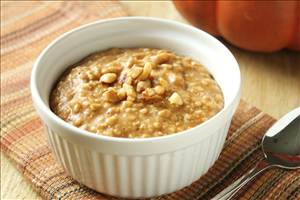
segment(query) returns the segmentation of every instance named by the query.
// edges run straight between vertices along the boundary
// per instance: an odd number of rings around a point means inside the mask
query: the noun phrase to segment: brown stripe
[[[242,126],[258,114],[261,112],[255,108],[252,108],[246,111],[248,112],[246,113],[239,108],[238,108],[235,115],[233,117],[232,122],[230,126],[230,127],[226,142],[232,135],[234,135],[235,134],[237,130],[241,128],[241,126]],[[241,104],[241,109],[243,107]],[[242,102],[240,103],[243,104]],[[235,117],[238,116],[240,117]]]
[[[75,197],[79,199],[83,198],[83,197],[88,195],[89,192],[93,192],[92,190],[90,191],[85,191],[87,190],[91,190],[85,187],[78,187],[80,188],[75,188],[70,190],[66,192],[61,195],[59,195],[59,199],[69,199],[73,196],[70,197],[70,195],[75,194],[73,198]],[[57,191],[58,193],[60,192],[58,191]]]
[[[298,200],[300,199],[300,185],[299,185],[296,192],[294,194],[295,198],[293,199]]]
[[[225,188],[226,184],[223,183],[224,181],[227,182],[227,179],[231,179],[230,180],[236,176],[236,169],[242,168],[241,167],[245,161],[246,160],[248,160],[251,155],[251,154],[248,155],[244,156],[242,155],[234,160],[233,161],[233,166],[232,164],[229,168],[218,171],[219,172],[221,172],[221,176],[220,174],[216,175],[210,171],[214,169],[213,168],[204,176],[210,176],[214,175],[218,177],[217,178],[216,180],[211,180],[208,182],[204,180],[201,181],[203,182],[207,182],[207,184],[199,188],[199,186],[197,187],[198,191],[195,195],[198,198],[196,199],[200,199],[204,198],[205,199],[212,195],[213,196],[211,193],[214,189],[219,187],[221,188]],[[202,177],[200,180],[203,179]]]
[[[42,146],[38,148],[33,150],[33,151],[28,152],[22,159],[20,166],[21,167],[20,169],[22,173],[24,173],[29,170],[26,169],[29,167],[30,167],[30,163],[35,161],[41,158],[50,154],[51,152],[48,146]]]
[[[285,177],[281,179],[281,180],[277,185],[277,186],[272,189],[268,197],[266,198],[270,198],[277,199],[285,193],[288,193],[288,189],[293,185],[294,185],[298,178],[299,180],[300,178],[296,173],[296,177],[294,171],[288,171],[288,173],[286,173]]]
[[[21,167],[22,161],[23,156],[24,158],[24,152],[26,149],[26,152],[32,151],[35,148],[37,148],[38,144],[47,146],[46,145],[46,143],[41,140],[42,138],[40,134],[41,129],[38,129],[23,137],[25,139],[20,140],[9,148],[8,149],[7,146],[2,145],[3,148],[7,148],[6,149],[4,149],[17,165],[18,168]],[[30,138],[30,140],[27,139]]]
[[[25,102],[23,106],[20,110],[20,108],[16,108],[13,110],[17,113],[11,113],[13,112],[4,113],[6,112],[1,113],[1,117],[3,125],[1,128],[6,131],[7,134],[10,130],[15,128],[15,126],[19,125],[19,126],[30,119],[34,118],[35,116],[34,108],[32,106],[31,102],[26,102],[26,105]]]
[[[31,102],[31,93],[29,93],[23,96],[23,97],[21,96],[18,98],[12,100],[8,102],[1,104],[1,108],[2,108],[4,113],[7,113],[14,109],[18,108],[20,106],[25,104],[26,103]]]
[[[295,180],[294,184],[291,184],[289,188],[286,189],[286,192],[282,193],[281,197],[285,198],[283,199],[288,199],[288,197],[292,192],[295,188],[300,187],[300,169],[298,169],[296,173],[293,175],[299,177],[297,180]]]
[[[10,146],[14,144],[13,143],[18,141],[22,139],[22,137],[26,136],[26,135],[31,133],[38,128],[42,127],[41,126],[41,122],[40,119],[36,117],[36,118],[30,121],[29,121],[20,127],[17,127],[12,131],[8,133],[7,133],[2,137],[1,138],[1,146],[2,144],[5,148],[9,149],[11,148]],[[1,125],[1,131],[7,132],[3,129],[3,128]],[[4,123],[3,126],[6,126]],[[12,146],[13,149],[14,146]]]
[[[51,192],[51,189],[54,187],[53,184],[57,183],[57,180],[52,182],[52,179],[58,178],[58,180],[62,180],[62,179],[66,178],[66,176],[65,172],[62,168],[60,165],[59,168],[53,175],[46,178],[47,179],[42,179],[42,176],[38,174],[34,173],[35,171],[29,167],[27,167],[28,169],[24,175],[31,180],[35,180],[38,186],[39,184],[41,189],[46,191],[47,192]],[[50,157],[50,155],[45,155],[43,156],[49,159]],[[34,163],[32,166],[34,167]],[[52,156],[51,157],[52,159]],[[52,184],[49,184],[50,183]]]
[[[40,30],[40,32],[34,30],[30,32],[30,36],[28,35],[26,36],[27,40],[23,40],[22,37],[15,38],[17,39],[15,40],[10,42],[10,44],[6,46],[8,47],[2,49],[1,54],[5,55],[10,52],[16,50],[17,48],[20,49],[26,46],[27,45],[37,41],[42,38],[44,38],[48,35],[57,31],[57,29],[60,29],[66,26],[66,24],[70,24],[72,22],[77,25],[72,27],[72,28],[77,27],[77,26],[83,24],[79,22],[87,21],[86,20],[88,17],[92,18],[87,20],[88,22],[92,19],[98,19],[94,17],[90,17],[92,15],[88,12],[83,12],[83,11],[80,6],[74,6],[69,8],[63,8],[63,11],[60,12],[63,13],[64,17],[57,18],[57,20],[55,20],[55,23],[51,23],[47,24],[47,27],[45,24],[45,28]],[[65,32],[71,29],[66,29],[64,32]],[[76,2],[75,4],[79,3],[80,2]]]
[[[262,159],[261,152],[262,151],[258,148],[242,160],[237,164],[234,164],[234,168],[233,169],[229,168],[230,172],[227,172],[228,169],[221,170],[223,171],[221,172],[226,173],[225,177],[222,177],[222,180],[217,179],[217,184],[216,184],[212,187],[204,194],[199,197],[199,199],[210,199],[220,192],[228,186],[232,184],[233,182],[246,173],[256,165],[258,161]]]
[[[60,193],[61,195],[60,190],[61,190],[65,188],[70,187],[78,184],[77,183],[75,180],[70,180],[69,182],[62,185],[58,187],[52,188],[54,190],[50,191],[50,199],[60,199]]]
[[[32,174],[32,177],[38,180],[39,182],[44,184],[45,186],[50,187],[49,182],[51,182],[51,180],[60,176],[66,176],[65,172],[62,167],[62,166],[54,162],[53,155],[54,154],[44,155],[43,159],[48,160],[48,164],[50,164],[49,161],[50,160],[52,161],[50,167],[44,168],[45,169],[40,169],[37,174]],[[28,163],[28,169],[31,169],[31,165],[34,169],[35,165],[37,165],[43,163],[43,161],[38,160],[36,160],[32,163]],[[28,170],[26,171],[30,172],[33,170]],[[38,163],[34,163],[37,162],[38,161]]]
[[[224,148],[228,145],[243,133],[243,132],[254,124],[258,122],[263,116],[264,118],[264,114],[262,112],[258,112],[257,114],[250,119],[245,123],[230,136],[232,137],[229,137],[224,146]]]
[[[30,5],[30,7],[22,5],[23,6],[19,6],[19,8],[21,7],[23,8],[19,11],[14,13],[13,17],[5,16],[5,20],[2,21],[1,27],[5,27],[4,33],[2,35],[7,33],[8,32],[12,32],[14,27],[20,27],[20,21],[24,22],[25,21],[33,21],[32,17],[33,18],[40,15],[43,11],[44,14],[45,8],[46,8],[50,6],[50,4],[46,2],[45,3],[43,2],[44,3],[39,3],[35,5]],[[2,7],[7,11],[7,6]],[[25,25],[25,23],[23,23],[22,26],[23,28]]]
[[[2,82],[1,89],[3,93],[4,94],[8,94],[15,91],[25,88],[29,87],[30,78],[28,73],[28,76],[23,76],[15,80],[5,80]]]
[[[287,198],[287,200],[297,199],[297,197],[300,192],[300,180],[298,180],[295,184],[295,188],[291,191]]]
[[[3,115],[2,119],[3,125],[1,128],[6,132],[4,133],[9,133],[10,131],[15,129],[16,127],[21,126],[25,123],[32,119],[37,118],[33,109],[32,104],[31,106],[29,101],[27,105],[23,105],[23,110],[15,108],[14,111],[16,111],[16,113],[10,113]]]
[[[23,65],[18,66],[13,69],[9,68],[3,73],[1,73],[1,74],[3,78],[1,80],[1,85],[6,82],[10,82],[11,81],[17,77],[21,77],[20,78],[27,75],[30,76],[31,72],[31,69],[34,63],[33,61],[29,61]]]
[[[7,154],[17,166],[19,169],[21,161],[24,154],[24,150],[29,151],[32,149],[36,148],[36,144],[40,144],[44,145],[46,144],[41,141],[36,139],[38,137],[40,137],[40,129],[38,129],[31,132],[32,133],[25,135],[28,136],[33,135],[33,137],[29,140],[27,139],[23,140],[19,140],[19,142],[12,145],[8,148],[7,147],[9,146],[4,145],[4,141],[6,140],[1,140],[1,150],[2,150],[7,153]],[[29,143],[31,143],[31,144],[29,147]],[[0,138],[3,139],[3,138],[4,137]],[[25,137],[24,137],[22,138],[27,138]]]
[[[254,194],[253,193],[251,199],[256,200],[261,199],[265,199],[265,197],[264,197],[269,191],[272,187],[274,187],[277,182],[285,175],[285,171],[280,169],[275,170],[277,171],[271,169],[273,172],[269,178],[265,181],[264,182],[260,187],[258,187]]]
[[[54,23],[57,21],[55,20],[64,16],[64,13],[61,12],[61,10],[56,10],[56,11],[34,22],[19,30],[14,31],[2,36],[1,38],[1,42],[4,46],[5,44],[10,42],[16,38],[20,38],[26,36],[26,34],[34,32],[37,30],[50,23]],[[70,4],[66,2],[64,2],[65,5],[63,6],[70,6],[71,9],[70,10],[74,8],[73,4]]]
[[[14,51],[7,51],[4,53],[2,53],[2,57],[4,61],[1,66],[1,72],[5,72],[8,68],[8,66],[10,70],[14,68],[24,64],[38,56],[38,55],[42,50],[45,47],[50,43],[48,42],[53,40],[53,39],[61,34],[74,28],[81,24],[87,20],[88,14],[87,14],[83,16],[82,16],[75,21],[69,21],[64,27],[60,27],[60,29],[50,32],[46,34],[42,37],[40,37],[33,42],[29,42],[29,43],[17,49],[14,49]],[[19,54],[23,55],[23,59],[16,59],[12,63],[10,58],[15,56],[12,56],[17,54]],[[26,48],[26,51],[24,51],[24,48]]]

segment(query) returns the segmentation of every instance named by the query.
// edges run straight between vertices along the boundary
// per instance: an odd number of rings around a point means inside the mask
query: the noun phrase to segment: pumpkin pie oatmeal
[[[77,127],[95,133],[109,136],[134,138],[153,137],[166,135],[182,131],[196,126],[212,117],[223,108],[224,102],[222,92],[215,80],[203,66],[191,58],[177,55],[167,50],[143,48],[122,49],[114,48],[105,51],[92,54],[66,71],[58,81],[50,96],[50,105],[52,110],[61,118]]]

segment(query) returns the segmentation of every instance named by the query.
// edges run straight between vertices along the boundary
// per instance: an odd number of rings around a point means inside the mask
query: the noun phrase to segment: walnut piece
[[[179,94],[176,92],[174,92],[168,99],[171,104],[179,105],[183,105],[183,101]]]
[[[105,83],[112,83],[116,81],[117,77],[118,76],[114,73],[105,73],[107,74],[103,74],[100,79],[100,82]]]

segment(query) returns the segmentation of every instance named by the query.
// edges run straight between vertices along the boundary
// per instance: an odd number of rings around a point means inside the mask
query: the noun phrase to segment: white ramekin
[[[125,17],[109,20],[99,21],[83,26],[64,34],[51,43],[41,54],[36,61],[31,75],[31,89],[33,102],[44,124],[50,144],[57,158],[68,174],[81,183],[100,192],[115,196],[135,198],[156,196],[176,191],[194,182],[210,168],[218,157],[223,146],[232,117],[239,101],[240,91],[240,72],[237,62],[229,50],[216,39],[208,34],[191,26],[168,20],[142,17]],[[190,56],[204,64],[213,75],[223,91],[225,100],[225,106],[218,114],[204,123],[193,128],[176,134],[161,137],[142,139],[136,139],[116,138],[94,134],[77,128],[65,122],[49,110],[49,94],[58,77],[65,71],[67,67],[93,52],[107,49],[112,47],[150,47],[170,49],[178,54]]]

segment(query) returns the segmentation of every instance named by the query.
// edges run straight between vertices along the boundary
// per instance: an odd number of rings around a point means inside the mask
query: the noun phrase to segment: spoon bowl
[[[279,122],[274,124],[267,132],[264,136],[262,140],[262,149],[265,157],[267,161],[270,165],[275,165],[282,168],[291,169],[300,168],[300,108],[299,108],[292,111],[281,119]]]

